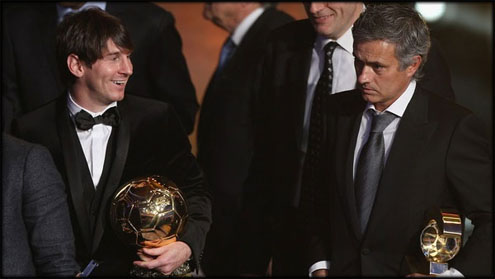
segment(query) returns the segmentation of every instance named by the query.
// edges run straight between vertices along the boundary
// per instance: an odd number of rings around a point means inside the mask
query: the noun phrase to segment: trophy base
[[[444,263],[430,262],[429,273],[431,275],[438,275],[448,270],[448,264],[446,263]]]
[[[132,267],[130,272],[130,276],[133,277],[157,278],[170,277],[192,277],[192,272],[189,263],[189,261],[186,261],[169,275],[166,275],[156,270],[152,270],[135,266]]]

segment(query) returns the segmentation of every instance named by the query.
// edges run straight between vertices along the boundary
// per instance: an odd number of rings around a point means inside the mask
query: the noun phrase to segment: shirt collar
[[[413,96],[416,86],[416,82],[415,80],[411,80],[411,81],[406,89],[402,95],[393,103],[385,110],[399,117],[402,117],[409,103]],[[376,111],[375,106],[372,104],[368,102],[365,111],[369,110],[367,109],[372,109]]]
[[[77,104],[73,99],[70,92],[67,95],[67,106],[71,115],[72,116],[73,116],[80,111],[83,110],[87,112],[93,117],[95,117],[102,114],[107,110],[112,107],[116,107],[117,106],[117,102],[113,102],[107,106],[104,110],[100,112],[95,112],[97,113],[88,110]]]
[[[231,36],[232,41],[234,42],[236,46],[238,46],[249,29],[263,12],[264,12],[265,8],[261,7],[259,7],[253,11],[241,21],[241,23],[236,27]]]
[[[339,38],[335,41],[340,45],[339,46],[352,55],[353,53],[353,44],[352,27],[351,27]],[[327,43],[335,40],[327,38],[319,34],[318,33],[314,46],[318,53],[323,53],[323,49],[324,47]]]
[[[85,2],[80,8],[75,10],[69,7],[65,7],[61,5],[58,3],[56,4],[58,16],[58,22],[60,23],[63,19],[66,14],[73,12],[78,12],[87,9],[91,7],[97,7],[103,10],[107,9],[106,8],[106,2]]]

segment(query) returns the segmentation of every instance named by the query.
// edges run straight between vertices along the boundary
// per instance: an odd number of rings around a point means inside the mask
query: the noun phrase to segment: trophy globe
[[[134,179],[121,186],[113,197],[110,208],[110,222],[113,229],[117,235],[123,242],[136,248],[143,247],[152,248],[164,246],[177,240],[177,237],[184,227],[187,217],[187,206],[182,194],[174,182],[167,178],[156,175],[147,177]],[[152,273],[157,271],[141,269],[139,272],[134,271],[133,275],[143,277],[155,277]],[[180,270],[181,274],[190,270]],[[179,269],[190,268],[181,266]],[[181,275],[172,273],[172,275]]]

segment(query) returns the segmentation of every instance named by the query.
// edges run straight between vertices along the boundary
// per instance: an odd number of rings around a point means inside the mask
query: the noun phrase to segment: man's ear
[[[406,70],[408,77],[413,77],[416,72],[421,64],[422,59],[421,56],[417,55],[412,58],[412,64],[407,67]]]
[[[70,54],[67,58],[67,65],[70,72],[75,76],[79,78],[83,76],[85,70],[83,66],[83,62],[80,60],[78,56],[74,54]]]

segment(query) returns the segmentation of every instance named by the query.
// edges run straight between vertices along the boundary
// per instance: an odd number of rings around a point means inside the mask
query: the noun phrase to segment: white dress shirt
[[[335,49],[332,56],[333,77],[332,80],[332,94],[343,91],[355,89],[357,80],[354,65],[352,30],[350,28],[346,33],[337,40],[338,45]],[[333,40],[317,35],[312,52],[311,65],[308,79],[305,104],[305,108],[301,146],[301,149],[305,155],[307,149],[307,144],[312,103],[315,89],[324,66],[325,59],[324,46],[329,42]]]
[[[98,184],[102,174],[104,165],[107,146],[112,130],[112,126],[99,123],[87,130],[81,130],[76,127],[76,131],[83,151],[95,189]],[[75,102],[69,92],[67,100],[67,105],[72,121],[74,121],[75,114],[82,110],[87,112],[94,117],[101,115],[107,110],[112,107],[116,107],[118,103],[114,102],[106,107],[103,111],[95,113],[83,108]]]

